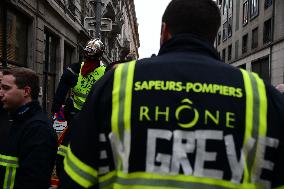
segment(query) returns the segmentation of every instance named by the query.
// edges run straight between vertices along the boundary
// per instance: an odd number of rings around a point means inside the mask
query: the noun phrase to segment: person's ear
[[[27,86],[23,88],[24,92],[24,96],[26,97],[31,96],[31,87]]]
[[[168,26],[167,24],[163,22],[161,28],[160,44],[160,46],[161,46],[172,37],[171,33],[169,31]]]

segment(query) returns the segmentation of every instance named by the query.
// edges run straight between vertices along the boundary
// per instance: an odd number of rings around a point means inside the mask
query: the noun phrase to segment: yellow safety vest
[[[105,71],[105,67],[103,66],[101,66],[97,68],[92,72],[87,75],[88,76],[83,77],[81,73],[81,70],[84,64],[84,61],[81,65],[80,74],[79,72],[78,80],[76,85],[72,90],[73,94],[74,94],[73,98],[74,102],[74,107],[79,110],[81,110],[91,89],[93,85],[99,78],[103,76]]]

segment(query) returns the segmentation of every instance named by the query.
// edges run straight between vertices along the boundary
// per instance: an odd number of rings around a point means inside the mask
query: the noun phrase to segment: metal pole
[[[102,4],[101,0],[96,0],[96,35],[95,33],[96,38],[102,39],[101,38],[101,13],[102,15],[101,11],[102,9],[101,6],[102,8]]]

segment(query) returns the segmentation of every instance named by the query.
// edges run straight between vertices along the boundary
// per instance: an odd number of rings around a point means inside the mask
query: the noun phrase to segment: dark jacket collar
[[[30,102],[20,107],[15,111],[10,113],[11,118],[15,121],[21,121],[27,118],[28,118],[36,112],[40,110],[41,110],[41,108],[38,101],[33,101],[31,102]]]
[[[174,36],[169,40],[162,45],[159,52],[159,55],[165,54],[169,52],[194,52],[210,56],[216,59],[220,59],[217,52],[211,44],[207,41],[202,39],[198,36],[191,34],[179,34]]]
[[[8,111],[4,109],[2,104],[0,102],[0,114],[7,112]]]

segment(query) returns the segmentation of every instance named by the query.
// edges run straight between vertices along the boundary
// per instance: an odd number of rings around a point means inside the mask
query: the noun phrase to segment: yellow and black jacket
[[[74,106],[77,110],[81,110],[92,87],[97,80],[104,75],[105,69],[107,67],[103,66],[98,66],[96,69],[89,73],[84,77],[81,72],[81,70],[80,71],[79,75],[78,76],[77,83],[72,89],[73,96]],[[82,69],[84,62],[81,64],[81,68]]]
[[[57,150],[56,138],[56,134],[49,122],[48,118],[42,111],[38,102],[34,101],[21,107],[11,115],[12,121],[6,137],[5,146],[1,145],[0,152],[0,189],[47,189],[50,185],[50,179],[54,164]]]
[[[257,74],[252,73],[232,67],[219,61],[215,51],[208,43],[188,34],[176,36],[163,45],[157,57],[150,58],[119,65],[115,70],[109,72],[99,81],[95,85],[91,94],[87,100],[86,105],[74,120],[74,130],[64,163],[65,176],[61,181],[60,189],[85,188],[140,188],[144,189],[155,188],[241,188],[245,189],[260,188],[284,188],[284,165],[283,161],[284,151],[284,116],[284,104],[281,94],[268,84],[264,83]]]
[[[73,99],[71,103],[66,103],[64,111],[65,117],[68,123],[68,128],[63,136],[63,140],[61,144],[59,144],[57,160],[56,161],[56,168],[58,177],[60,178],[60,173],[62,169],[62,163],[65,156],[67,145],[69,141],[70,136],[71,124],[69,124],[75,114],[81,110],[91,89],[95,82],[101,78],[104,75],[106,67],[104,66],[99,66],[91,72],[84,76],[82,75],[81,70],[84,65],[83,61],[79,70],[78,69],[78,65],[74,66],[73,73],[75,70],[79,73],[70,74],[72,69],[70,66],[63,75],[57,90],[57,92],[59,99],[62,99],[64,93],[64,99],[68,90],[64,90],[68,87],[72,87],[72,97]],[[52,103],[55,105],[52,107],[57,107],[58,103]],[[66,85],[69,81],[71,85]],[[70,113],[73,112],[73,115]],[[61,87],[62,89],[58,88]]]

